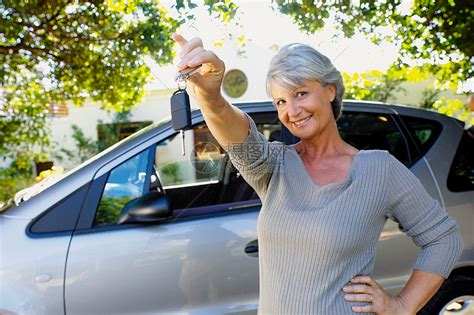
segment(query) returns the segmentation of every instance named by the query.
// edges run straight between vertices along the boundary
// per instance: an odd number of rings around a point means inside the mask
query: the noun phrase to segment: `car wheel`
[[[474,314],[474,279],[468,277],[464,275],[454,275],[446,280],[438,291],[428,303],[423,308],[418,314],[421,315],[428,315],[437,314],[442,315],[459,314],[463,314],[467,315]]]

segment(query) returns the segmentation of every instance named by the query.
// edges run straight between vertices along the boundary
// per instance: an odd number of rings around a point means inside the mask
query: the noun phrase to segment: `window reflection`
[[[94,225],[109,224],[115,223],[121,211],[125,204],[143,195],[145,187],[146,172],[149,150],[146,150],[139,154],[124,162],[112,170],[110,173],[99,204]]]

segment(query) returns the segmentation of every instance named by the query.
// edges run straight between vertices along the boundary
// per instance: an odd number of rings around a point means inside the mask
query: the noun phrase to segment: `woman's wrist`
[[[411,312],[410,314],[415,314],[427,303],[440,287],[444,280],[442,276],[432,273],[417,269],[415,269],[409,279],[405,286],[397,296],[405,306],[405,308]]]
[[[229,102],[219,93],[218,95],[211,97],[207,97],[202,100],[198,102],[201,109],[215,114],[218,114],[223,110],[230,106]]]
[[[415,314],[418,310],[416,306],[409,303],[405,298],[400,295],[398,295],[394,297],[396,298],[400,306],[403,311],[403,314],[411,314],[409,315]]]

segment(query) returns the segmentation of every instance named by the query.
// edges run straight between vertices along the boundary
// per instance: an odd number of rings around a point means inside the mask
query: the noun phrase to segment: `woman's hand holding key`
[[[225,63],[220,59],[211,51],[204,49],[201,38],[194,38],[188,41],[182,36],[174,33],[171,38],[181,46],[180,62],[177,66],[179,71],[203,65],[192,75],[187,80],[187,90],[198,103],[208,127],[213,135],[221,145],[234,145],[243,142],[248,134],[249,123],[245,114],[235,106],[231,106],[221,93],[221,87],[225,71]]]
[[[205,50],[201,39],[196,37],[188,41],[182,36],[174,33],[171,38],[181,46],[181,52],[179,55],[181,59],[177,66],[179,71],[203,65],[198,71],[187,79],[187,90],[201,105],[214,104],[218,103],[222,100],[221,87],[225,71],[225,67],[224,62],[220,59],[211,51]]]

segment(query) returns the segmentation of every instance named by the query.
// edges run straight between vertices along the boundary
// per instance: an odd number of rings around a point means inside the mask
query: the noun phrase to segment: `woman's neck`
[[[335,126],[334,130],[325,130],[325,133],[321,134],[317,137],[310,139],[303,139],[295,145],[295,147],[299,154],[307,158],[317,159],[321,159],[327,157],[332,157],[340,155],[344,155],[348,154],[351,155],[356,154],[358,150],[347,143],[342,139],[336,127]]]

